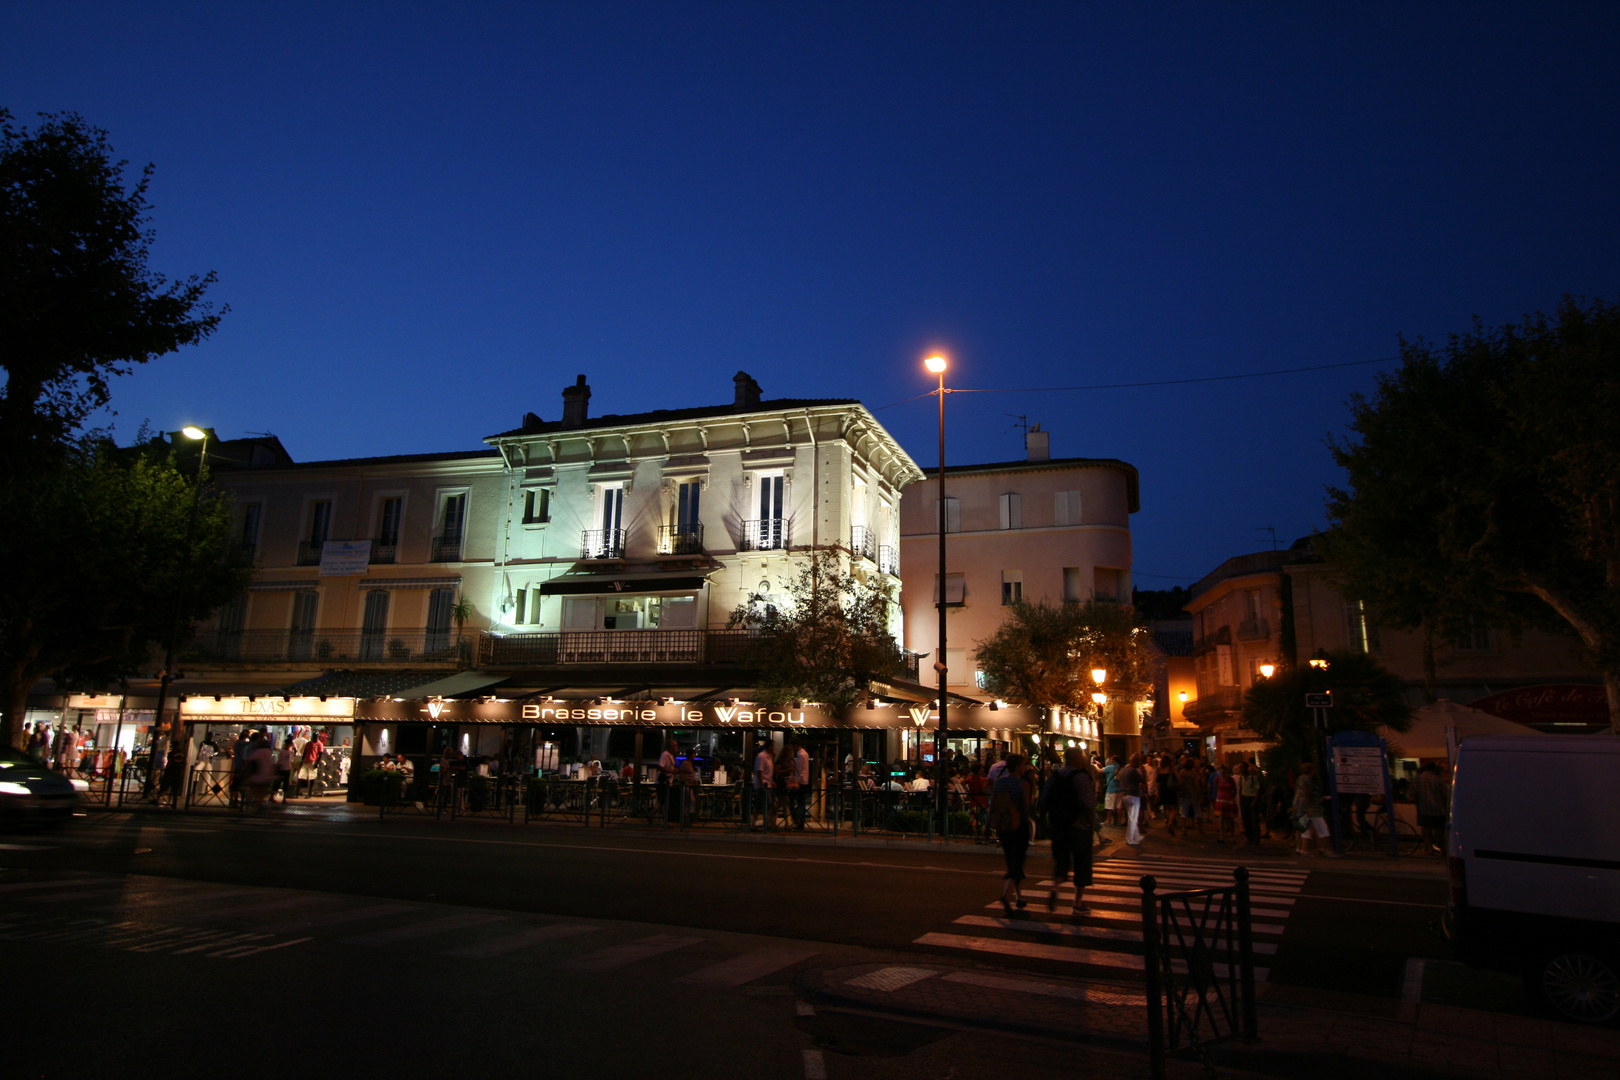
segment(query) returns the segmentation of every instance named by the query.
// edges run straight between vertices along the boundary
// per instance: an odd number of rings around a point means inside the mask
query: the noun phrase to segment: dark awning
[[[677,576],[665,573],[629,573],[625,574],[593,574],[567,575],[544,582],[540,586],[541,593],[547,595],[573,595],[694,591],[703,587],[707,579],[703,576]]]

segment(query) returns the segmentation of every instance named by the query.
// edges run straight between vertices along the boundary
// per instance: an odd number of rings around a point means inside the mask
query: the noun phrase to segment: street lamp
[[[158,748],[168,690],[173,678],[175,642],[178,634],[182,608],[181,596],[177,593],[174,606],[174,616],[164,643],[165,650],[152,726],[152,733],[148,753],[146,788],[149,792],[158,779]],[[202,484],[205,477],[209,434],[208,430],[187,424],[179,433],[191,440],[201,442],[197,472],[183,558],[187,564],[182,567],[181,591],[186,587],[185,576],[189,566]],[[171,753],[181,740],[181,724],[177,707],[174,724],[168,733]]]
[[[1275,671],[1275,666],[1270,663],[1264,663],[1259,666],[1258,670],[1261,677],[1265,679],[1270,679],[1273,675]]]
[[[937,495],[938,507],[938,633],[935,669],[938,681],[938,725],[936,739],[937,812],[942,832],[948,825],[948,789],[944,748],[948,730],[947,707],[947,668],[945,654],[947,636],[946,577],[946,529],[947,521],[945,491],[945,396],[949,391],[945,388],[943,377],[948,365],[944,355],[932,354],[923,361],[924,369],[938,377],[938,389],[930,393],[938,394],[938,426],[939,466]]]
[[[1330,662],[1324,649],[1319,648],[1313,656],[1308,661],[1309,666],[1316,669],[1324,671],[1329,668]]]

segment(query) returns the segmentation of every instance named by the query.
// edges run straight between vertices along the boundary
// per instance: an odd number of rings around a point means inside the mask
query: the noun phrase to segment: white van
[[[1451,896],[1444,925],[1460,959],[1469,964],[1523,974],[1528,989],[1566,1019],[1600,1024],[1620,1016],[1620,737],[1546,736],[1481,736],[1467,739],[1459,749],[1453,781],[1449,845]]]

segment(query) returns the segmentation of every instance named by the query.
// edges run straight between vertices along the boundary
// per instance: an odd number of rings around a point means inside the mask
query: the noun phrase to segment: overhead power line
[[[966,388],[947,388],[947,393],[1043,393],[1073,391],[1089,391],[1181,385],[1258,378],[1386,363],[1398,361],[1399,356],[1247,373],[1124,383],[1051,387],[970,389]],[[930,396],[935,392],[928,392],[873,409],[873,413]]]

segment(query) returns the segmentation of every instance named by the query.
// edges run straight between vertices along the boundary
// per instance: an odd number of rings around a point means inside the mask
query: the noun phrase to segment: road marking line
[[[702,938],[659,934],[634,942],[612,947],[567,961],[557,966],[568,970],[601,971],[619,967],[654,956],[702,942]]]
[[[815,1015],[815,1008],[811,1003],[803,1001],[796,1001],[796,1015],[803,1017]]]
[[[805,1049],[803,1053],[804,1070],[806,1080],[826,1080],[826,1071],[824,1057],[822,1051],[814,1049]]]
[[[338,898],[323,896],[299,896],[265,903],[229,908],[221,911],[204,913],[197,917],[210,920],[242,916],[247,917],[274,913],[295,908],[337,902]]]
[[[109,884],[118,884],[122,879],[115,878],[85,878],[74,880],[59,880],[10,883],[0,885],[0,893],[20,892],[54,888],[68,888],[82,885]]]
[[[205,889],[187,889],[183,891],[167,891],[161,894],[138,900],[125,900],[93,910],[116,911],[133,908],[147,908],[176,905],[188,903],[211,903],[237,896],[260,892],[256,889],[243,888],[212,891]]]
[[[443,951],[440,955],[462,958],[485,958],[504,954],[536,944],[597,931],[598,927],[579,924],[560,923],[546,926],[528,928],[518,933],[459,948]]]
[[[125,886],[121,884],[107,884],[99,887],[54,893],[37,893],[32,895],[13,897],[16,901],[45,903],[66,902],[87,899],[105,899],[123,890]]]
[[[1024,919],[991,918],[979,916],[962,916],[953,921],[961,925],[1077,937],[1098,940],[1133,942],[1142,942],[1141,931],[1099,927],[1081,926]],[[1273,943],[1254,942],[1252,947],[1256,953],[1274,954],[1279,946]]]
[[[394,927],[346,939],[346,943],[364,946],[377,946],[450,932],[457,930],[499,921],[508,921],[508,916],[490,913],[468,912]]]
[[[1131,897],[1139,902],[1141,895],[1141,889],[1133,886],[1110,884],[1095,884],[1084,887],[1088,898],[1094,894],[1107,894]],[[1272,897],[1266,897],[1256,904],[1251,904],[1251,913],[1257,914],[1263,911],[1271,915],[1287,916],[1289,912],[1273,905],[1293,906],[1295,900]],[[1034,897],[1045,898],[1050,891],[1043,889],[1023,889],[1021,895],[1027,898]],[[1073,888],[1059,889],[1060,897],[1072,896]]]
[[[1111,901],[1095,897],[1088,897],[1086,901],[1088,910],[1083,914],[1083,918],[1127,922],[1139,924],[1141,915],[1139,904],[1121,904],[1117,909],[1107,906]],[[1251,927],[1254,933],[1280,937],[1285,931],[1285,925],[1278,923],[1256,923]],[[1255,908],[1250,914],[1257,916],[1288,918],[1289,911],[1263,911]],[[1000,909],[1000,900],[985,904],[985,909]],[[1037,896],[1035,892],[1025,892],[1025,896]]]
[[[1035,994],[1103,1004],[1115,1004],[1137,1007],[1145,1004],[1146,996],[1141,991],[1092,985],[1069,986],[1003,977],[968,971],[943,976],[943,980],[994,989]]]
[[[380,904],[327,914],[319,915],[323,927],[397,914],[412,912],[418,910],[417,906],[405,904]],[[313,915],[266,925],[260,928],[271,933],[281,933],[306,928]]]
[[[1426,959],[1418,957],[1409,957],[1406,963],[1403,982],[1402,1001],[1416,1004],[1421,1003],[1423,982],[1426,964]]]
[[[937,969],[900,966],[891,966],[874,971],[846,981],[846,985],[890,992],[934,976],[938,974]]]
[[[783,947],[764,947],[698,970],[674,980],[675,985],[727,988],[738,986],[791,966],[816,955],[818,951]]]
[[[230,941],[234,941],[243,943],[255,940],[263,940],[271,935],[244,933],[243,934],[227,935],[214,941],[174,951],[173,955],[183,955],[215,947]]]
[[[993,938],[937,933],[928,933],[915,940],[915,944],[934,945],[1029,958],[1049,959],[1097,966],[1139,971],[1143,969],[1143,958],[1139,955]]]
[[[302,937],[269,945],[234,948],[208,954],[209,958],[237,959],[252,955],[303,943],[312,940],[312,937]]]
[[[51,845],[31,845],[7,843],[0,843],[0,850],[15,851],[40,851],[53,849]]]

